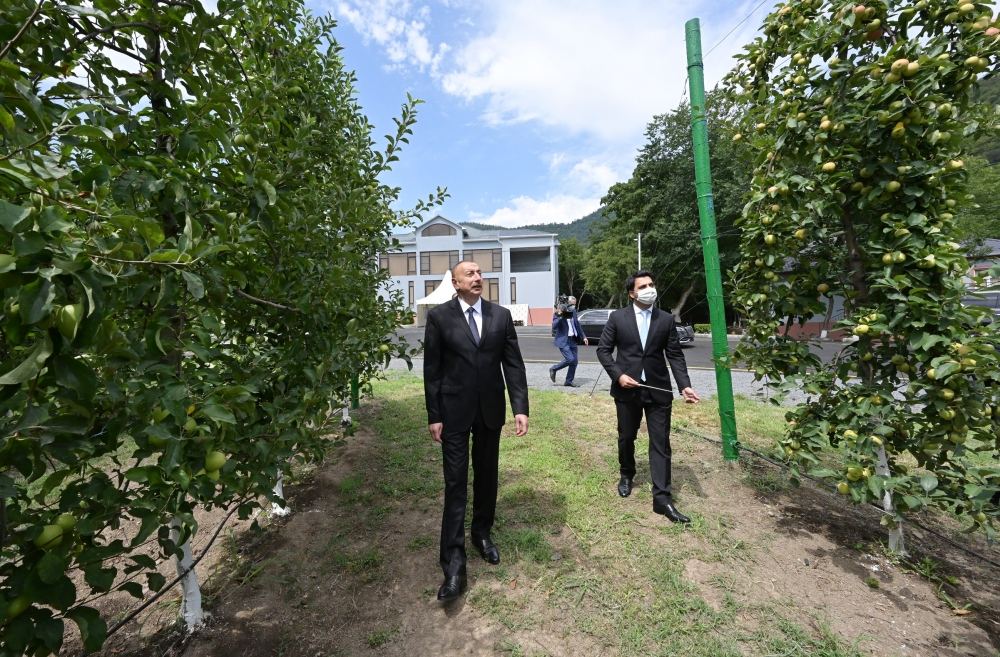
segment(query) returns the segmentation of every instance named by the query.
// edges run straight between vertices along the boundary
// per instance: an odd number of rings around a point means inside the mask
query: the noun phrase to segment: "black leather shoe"
[[[629,497],[632,491],[633,483],[632,478],[623,475],[620,479],[618,486],[618,492],[621,497]]]
[[[467,589],[467,580],[466,573],[463,572],[458,575],[450,576],[446,576],[437,594],[437,600],[444,602],[449,602],[458,598]]]
[[[549,371],[549,375],[551,382],[555,383],[556,377],[556,371],[550,368]]]
[[[662,507],[654,506],[654,512],[658,514],[663,515],[672,522],[677,523],[690,523],[690,518],[679,512],[673,504],[669,503]]]
[[[484,560],[486,560],[489,564],[496,565],[500,563],[500,556],[498,548],[489,537],[483,538],[472,537],[472,542],[475,547]]]
[[[568,387],[573,387],[575,388],[580,386],[581,385],[574,382],[566,382],[564,385]]]

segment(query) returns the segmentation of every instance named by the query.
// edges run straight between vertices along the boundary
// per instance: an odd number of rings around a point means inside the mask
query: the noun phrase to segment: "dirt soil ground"
[[[398,494],[359,498],[366,491],[380,491],[392,473],[380,468],[377,454],[386,447],[373,430],[360,430],[305,484],[290,489],[292,517],[273,520],[261,531],[244,530],[213,562],[226,573],[212,579],[210,624],[182,645],[168,629],[156,636],[155,647],[120,641],[109,643],[103,654],[182,654],[186,657],[386,655],[397,656],[552,655],[580,656],[625,654],[578,629],[571,605],[547,603],[552,592],[546,575],[526,580],[513,570],[498,578],[482,560],[469,558],[470,592],[453,606],[443,607],[434,599],[441,575],[436,562],[440,496]],[[736,600],[742,610],[776,605],[803,627],[825,626],[844,639],[857,641],[860,653],[887,656],[995,657],[1000,654],[1000,570],[914,528],[908,536],[912,563],[925,562],[930,579],[888,559],[878,545],[885,538],[876,511],[851,507],[826,491],[809,485],[789,489],[774,466],[758,461],[735,467],[720,462],[716,445],[689,436],[675,441],[675,482],[684,507],[718,523],[723,532],[663,531],[663,519],[638,505],[629,521],[654,545],[687,542],[683,576],[709,607],[719,611]],[[614,558],[597,550],[580,551],[569,528],[551,533],[552,569],[564,560]],[[966,544],[1000,563],[998,549],[966,538]],[[506,622],[501,612],[507,604],[532,622]],[[737,619],[751,633],[761,618],[746,612]],[[614,445],[609,442],[598,458],[613,459]],[[609,475],[605,493],[615,500],[614,477]],[[439,474],[426,483],[428,492],[440,487]],[[740,553],[737,560],[702,555]],[[437,474],[436,463],[419,464]]]

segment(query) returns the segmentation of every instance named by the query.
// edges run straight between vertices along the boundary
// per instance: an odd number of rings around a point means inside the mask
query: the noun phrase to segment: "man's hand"
[[[626,388],[635,388],[640,386],[639,382],[634,379],[630,376],[626,374],[622,374],[618,379],[618,383],[621,387]]]
[[[441,443],[442,439],[443,423],[432,423],[428,425],[429,431],[433,440],[437,443]]]
[[[684,399],[685,403],[696,403],[701,400],[699,396],[693,388],[687,387],[682,390],[682,395]]]
[[[528,430],[528,422],[529,424],[528,416],[523,414],[517,414],[515,417],[515,436],[523,436],[527,434]]]
[[[585,346],[589,346],[589,343],[588,338],[584,337],[583,339],[583,343]]]

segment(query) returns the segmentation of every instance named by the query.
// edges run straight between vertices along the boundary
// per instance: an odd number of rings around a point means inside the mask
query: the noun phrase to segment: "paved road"
[[[548,327],[517,327],[517,333],[522,354],[526,362],[553,363],[560,361],[559,351],[555,348]],[[709,335],[696,335],[694,345],[684,348],[685,359],[690,367],[713,368],[711,353],[711,341]],[[417,345],[423,336],[423,328],[405,327],[398,330],[397,334],[407,340],[412,345]],[[581,364],[597,364],[596,347],[580,345],[578,355]],[[829,360],[844,346],[835,342],[825,342],[818,349],[825,360]],[[732,336],[728,340],[731,353],[740,338]]]

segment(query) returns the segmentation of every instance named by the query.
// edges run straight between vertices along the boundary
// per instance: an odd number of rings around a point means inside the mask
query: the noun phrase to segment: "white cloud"
[[[442,60],[449,50],[449,46],[443,42],[433,46],[427,34],[427,22],[431,16],[429,6],[414,7],[410,0],[342,0],[337,2],[332,10],[333,16],[346,21],[366,40],[376,42],[385,52],[393,68],[412,67],[435,76]]]
[[[619,0],[611,4],[603,0],[507,0],[483,6],[485,30],[454,52],[455,65],[442,76],[443,88],[452,95],[485,103],[483,117],[490,125],[535,122],[573,134],[593,135],[605,143],[634,142],[653,115],[674,108],[685,93],[686,63],[683,19],[718,5],[704,1],[651,3],[646,0]],[[751,19],[714,51],[705,64],[709,87],[721,78],[730,66],[730,56],[756,27],[757,20]],[[703,27],[705,50],[750,10],[749,4],[726,11],[726,20]]]
[[[599,209],[600,203],[599,197],[588,198],[566,195],[556,195],[540,200],[523,196],[512,199],[504,206],[487,215],[477,215],[474,220],[502,227],[513,227],[539,223],[569,223]]]

